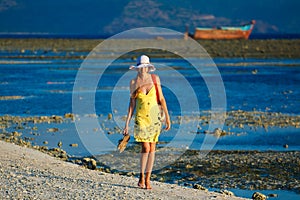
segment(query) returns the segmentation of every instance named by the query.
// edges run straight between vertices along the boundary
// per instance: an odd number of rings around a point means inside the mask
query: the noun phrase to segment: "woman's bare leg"
[[[150,144],[149,142],[150,150],[148,156],[148,158],[146,168],[146,175],[145,179],[146,189],[152,189],[152,188],[150,184],[150,180],[153,167],[155,156],[156,143],[155,142],[151,142]]]
[[[140,188],[144,188],[145,186],[145,175],[144,177],[146,167],[147,165],[150,149],[150,143],[148,142],[142,142],[142,147],[140,161],[140,175],[138,185]]]

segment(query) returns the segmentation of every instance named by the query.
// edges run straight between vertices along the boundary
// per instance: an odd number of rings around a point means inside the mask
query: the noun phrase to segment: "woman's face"
[[[147,67],[142,67],[138,69],[138,72],[142,74],[148,73],[149,72],[149,68]]]

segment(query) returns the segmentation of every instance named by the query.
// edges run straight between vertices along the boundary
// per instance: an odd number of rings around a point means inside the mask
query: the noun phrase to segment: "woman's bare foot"
[[[150,181],[146,181],[145,189],[149,190],[153,189],[152,188],[150,184]]]
[[[139,188],[144,189],[145,188],[144,177],[142,176],[141,175],[139,179],[138,186]]]
[[[144,189],[145,187],[144,183],[138,182],[138,186],[140,189]]]

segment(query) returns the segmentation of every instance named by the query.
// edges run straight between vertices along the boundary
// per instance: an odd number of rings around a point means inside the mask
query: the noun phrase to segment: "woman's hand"
[[[129,126],[125,126],[125,128],[123,130],[123,135],[128,135],[129,134],[128,127]]]
[[[166,125],[165,129],[166,131],[170,130],[171,126],[171,123],[169,118],[167,118],[165,124]]]

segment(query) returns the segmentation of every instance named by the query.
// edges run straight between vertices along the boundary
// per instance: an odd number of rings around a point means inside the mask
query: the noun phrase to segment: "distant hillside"
[[[53,33],[60,34],[114,34],[132,28],[147,26],[153,26],[169,28],[183,32],[187,24],[191,33],[196,26],[205,26],[210,27],[224,25],[239,25],[248,22],[254,18],[257,22],[253,33],[300,33],[300,16],[298,11],[300,4],[300,0],[254,0],[250,1],[232,0],[167,0],[79,0],[45,0],[41,1],[33,0],[0,0],[0,33],[19,32]]]
[[[283,3],[279,1],[267,0],[246,2],[238,0],[228,0],[224,1],[216,0],[192,0],[188,1],[176,0],[146,0],[142,1],[138,0],[131,0],[124,8],[122,13],[118,16],[108,25],[104,28],[104,32],[111,33],[141,26],[161,26],[171,28],[180,31],[184,31],[187,24],[192,32],[196,26],[200,26],[209,27],[225,25],[238,25],[246,23],[254,19],[258,22],[255,27],[254,33],[268,33],[291,32],[300,31],[300,28],[295,26],[289,25],[283,19],[283,12],[285,16],[292,15],[289,22],[294,25],[299,22],[298,11],[289,13],[290,9],[295,10],[292,5],[282,5]],[[299,1],[291,1],[296,5],[300,5]]]

